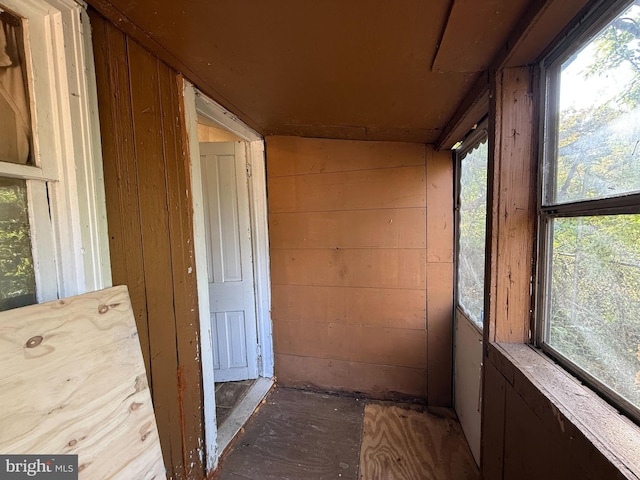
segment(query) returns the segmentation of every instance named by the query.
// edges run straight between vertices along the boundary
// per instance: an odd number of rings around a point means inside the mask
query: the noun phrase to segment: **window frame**
[[[550,325],[552,263],[553,219],[630,214],[640,214],[640,193],[630,193],[584,200],[557,203],[553,197],[556,177],[559,94],[558,88],[561,64],[587,44],[612,20],[631,4],[634,0],[617,0],[613,2],[599,1],[583,14],[579,22],[550,51],[539,63],[540,98],[539,161],[537,197],[538,214],[537,241],[537,288],[535,300],[534,344],[561,366],[622,412],[640,424],[640,409],[634,405],[547,343]]]
[[[74,0],[0,0],[0,7],[24,19],[26,66],[32,122],[34,165],[21,165],[0,161],[0,176],[26,179],[37,301],[41,302],[97,290],[111,286],[111,280],[104,187],[98,117],[96,85],[89,21],[85,3]]]
[[[462,162],[464,157],[479,146],[483,141],[489,143],[488,119],[485,116],[464,139],[455,151],[454,175],[455,181],[454,187],[455,239],[454,249],[455,259],[454,282],[454,295],[456,308],[460,311],[473,327],[477,329],[480,334],[483,333],[485,317],[481,320],[475,321],[474,317],[464,305],[460,302],[460,291],[459,284],[460,276],[459,272],[460,258],[460,220],[461,201],[460,197],[461,191],[461,184]],[[485,216],[485,251],[486,253],[488,227],[486,223],[488,216],[489,202],[488,193],[489,173],[487,164],[487,194],[486,203],[487,213]],[[486,293],[486,285],[483,286],[483,303]],[[484,283],[486,276],[486,271],[483,280]]]

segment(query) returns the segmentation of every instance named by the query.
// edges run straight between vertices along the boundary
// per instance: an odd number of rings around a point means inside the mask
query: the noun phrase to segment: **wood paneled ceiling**
[[[182,72],[203,91],[261,133],[336,138],[405,141],[431,143],[436,141],[466,94],[501,48],[505,48],[507,37],[531,1],[527,0],[405,0],[383,1],[337,0],[306,1],[296,0],[185,0],[181,1],[143,0],[88,0],[99,10],[120,25],[137,31],[171,65]]]

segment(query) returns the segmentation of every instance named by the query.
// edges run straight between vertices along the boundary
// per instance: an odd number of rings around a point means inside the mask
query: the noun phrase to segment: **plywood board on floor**
[[[362,421],[362,408],[359,400],[294,390],[276,389],[268,398],[265,404],[255,413],[246,426],[244,432],[230,448],[221,465],[218,480],[241,478],[246,480],[323,479],[349,479],[354,480],[358,478],[359,445]]]
[[[133,313],[126,287],[115,288],[0,313],[0,394],[0,451],[4,454],[77,454],[82,479],[119,477],[141,479],[164,478],[165,472],[155,419]]]
[[[450,409],[435,409],[430,412],[423,412],[392,406],[370,404],[365,407],[364,426],[360,459],[360,480],[400,480],[407,479],[440,480],[444,479],[469,480],[479,478],[479,473],[470,451],[466,443],[459,423]]]

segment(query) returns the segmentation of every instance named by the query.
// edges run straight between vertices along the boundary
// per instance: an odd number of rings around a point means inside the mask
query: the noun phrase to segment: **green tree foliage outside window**
[[[546,343],[573,363],[640,409],[640,214],[592,213],[550,219],[552,243],[550,250],[551,272]],[[636,1],[582,48],[561,65],[559,111],[555,165],[546,196],[548,206],[573,202],[586,202],[587,208],[589,200],[618,197],[640,192],[640,2]]]
[[[27,204],[26,182],[23,180],[0,177],[0,310],[4,310],[35,303],[35,280],[32,256]]]
[[[487,170],[488,148],[486,139],[463,155],[460,164],[459,230],[458,235],[459,248],[458,253],[458,302],[472,320],[481,327],[483,322],[486,218],[487,192]]]

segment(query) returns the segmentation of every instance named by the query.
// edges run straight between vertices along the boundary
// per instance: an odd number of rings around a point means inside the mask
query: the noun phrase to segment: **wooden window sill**
[[[623,478],[640,478],[640,427],[622,414],[574,377],[555,363],[540,351],[528,345],[519,344],[490,343],[487,357],[536,414],[540,418],[546,418],[544,410],[550,409],[563,433],[569,435],[572,440],[581,436],[594,446],[607,461],[618,470]]]

